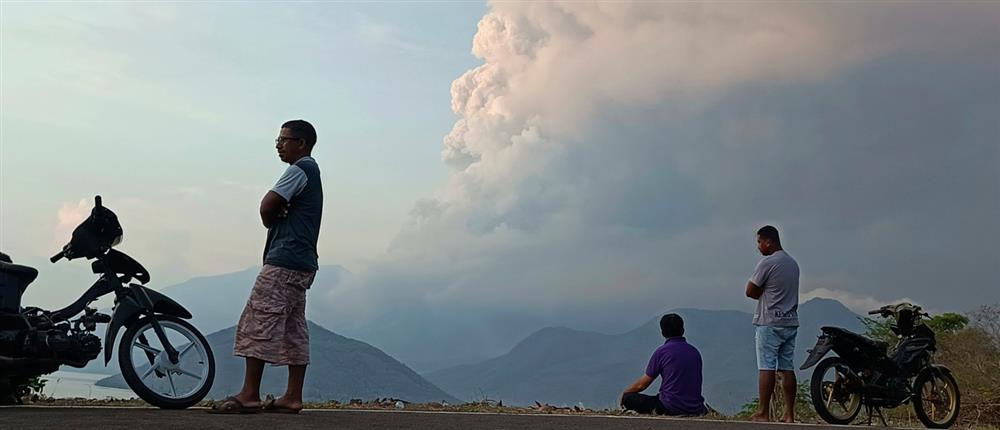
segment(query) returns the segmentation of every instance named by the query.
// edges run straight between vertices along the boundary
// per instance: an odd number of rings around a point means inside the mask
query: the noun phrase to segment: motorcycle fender
[[[952,370],[942,365],[930,365],[923,371],[931,372],[937,375],[950,375]]]
[[[110,361],[113,350],[113,344],[121,328],[130,324],[151,309],[153,313],[169,315],[185,319],[189,319],[193,316],[182,306],[168,297],[146,287],[136,284],[129,284],[130,293],[122,297],[115,308],[111,321],[107,329],[105,337],[104,360],[106,366]]]
[[[800,368],[801,371],[807,369],[818,363],[833,347],[829,337],[825,335],[820,335],[813,349],[808,350],[809,354],[807,359]]]

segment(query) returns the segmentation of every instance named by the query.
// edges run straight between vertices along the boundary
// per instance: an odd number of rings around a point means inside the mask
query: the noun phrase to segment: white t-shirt
[[[779,250],[768,256],[764,256],[757,265],[750,279],[753,284],[763,288],[763,293],[758,301],[753,320],[753,325],[768,326],[799,326],[797,313],[800,271],[797,262],[783,250]]]

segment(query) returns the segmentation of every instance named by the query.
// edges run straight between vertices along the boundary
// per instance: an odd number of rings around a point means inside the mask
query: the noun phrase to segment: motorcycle
[[[930,316],[918,306],[906,302],[873,310],[867,314],[891,318],[894,322],[889,328],[898,336],[899,342],[890,350],[887,343],[870,339],[838,327],[822,327],[816,344],[800,370],[805,370],[815,365],[810,384],[812,402],[819,416],[828,423],[843,425],[853,422],[863,406],[867,409],[869,426],[875,412],[886,425],[881,408],[894,408],[910,401],[918,418],[927,428],[948,428],[957,420],[960,408],[960,389],[949,368],[933,363],[933,354],[936,350],[935,334],[922,320]],[[822,359],[831,350],[838,355]]]
[[[215,361],[210,346],[204,336],[186,320],[192,317],[189,311],[168,297],[145,286],[150,280],[150,274],[137,260],[112,248],[122,241],[123,231],[116,215],[102,204],[101,196],[97,196],[90,216],[73,231],[71,241],[49,260],[54,263],[63,258],[92,260],[91,269],[100,278],[73,303],[54,312],[34,307],[21,308],[21,296],[38,274],[37,269],[17,264],[0,252],[0,323],[0,403],[19,403],[32,379],[54,372],[63,365],[81,368],[101,354],[102,340],[94,334],[98,324],[108,324],[103,342],[105,367],[110,362],[115,341],[121,329],[125,329],[118,347],[118,362],[125,382],[140,398],[157,407],[168,409],[181,409],[194,405],[207,395],[214,381]],[[116,294],[112,314],[107,315],[90,306],[95,300],[112,293]]]

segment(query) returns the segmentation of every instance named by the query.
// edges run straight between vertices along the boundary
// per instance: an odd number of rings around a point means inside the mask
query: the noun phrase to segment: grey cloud
[[[803,290],[839,291],[884,301],[906,296],[941,309],[966,310],[984,301],[1000,301],[995,285],[1000,265],[1000,62],[1000,32],[990,23],[1000,19],[1000,7],[965,4],[943,9],[936,5],[770,5],[749,10],[709,5],[498,3],[480,25],[473,49],[487,64],[460,77],[452,87],[453,107],[460,119],[445,141],[443,159],[454,171],[434,199],[420,203],[390,249],[327,299],[338,318],[401,359],[438,364],[492,354],[543,323],[603,330],[627,330],[661,309],[683,306],[714,308],[748,307],[741,290],[756,259],[752,232],[763,223],[776,223],[804,269]],[[399,330],[426,332],[450,323],[449,334],[419,348]],[[507,321],[502,331],[487,321]]]

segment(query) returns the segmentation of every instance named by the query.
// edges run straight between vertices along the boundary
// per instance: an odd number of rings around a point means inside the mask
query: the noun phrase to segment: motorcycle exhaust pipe
[[[846,367],[840,368],[840,370],[846,370],[845,375],[849,380],[853,384],[857,384],[857,386],[863,387],[867,385],[864,381],[865,380],[859,376],[852,368],[844,366]]]

